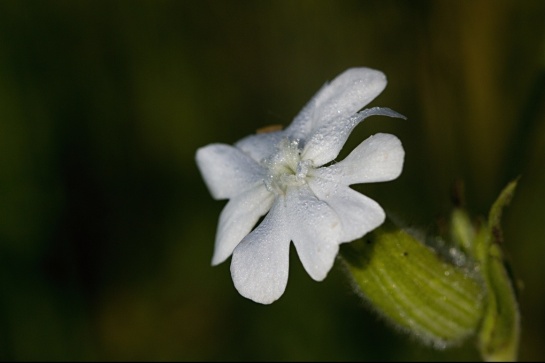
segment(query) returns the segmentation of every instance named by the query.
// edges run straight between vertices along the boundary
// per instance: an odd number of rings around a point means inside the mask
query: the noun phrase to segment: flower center
[[[301,150],[299,147],[300,140],[295,140],[283,139],[278,143],[276,152],[262,162],[268,171],[265,183],[268,190],[275,194],[284,194],[289,186],[299,186],[305,184],[308,173],[313,167],[311,160],[301,160]]]

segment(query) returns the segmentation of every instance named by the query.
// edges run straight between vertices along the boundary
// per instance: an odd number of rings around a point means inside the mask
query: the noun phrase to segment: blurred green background
[[[352,133],[344,153],[375,132],[390,132],[401,138],[407,154],[403,173],[396,181],[357,187],[406,223],[427,232],[447,216],[451,208],[450,191],[455,180],[464,180],[468,209],[473,216],[485,215],[502,188],[513,178],[522,175],[515,198],[504,214],[505,247],[521,288],[522,333],[520,359],[545,360],[545,1],[241,1],[65,1],[3,1],[0,5],[0,360],[429,360],[478,359],[473,342],[445,351],[434,351],[392,329],[358,300],[337,265],[322,284],[314,282],[304,271],[292,247],[289,284],[283,298],[269,306],[258,305],[240,296],[232,285],[228,261],[217,267],[210,267],[217,219],[225,202],[211,199],[193,160],[197,148],[213,142],[232,143],[268,124],[288,124],[321,85],[351,66],[365,66],[382,70],[390,80],[386,89],[371,105],[389,107],[407,116],[408,120],[370,117]]]

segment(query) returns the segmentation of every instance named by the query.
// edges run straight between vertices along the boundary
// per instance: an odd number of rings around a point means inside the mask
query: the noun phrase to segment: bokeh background
[[[447,216],[452,206],[450,191],[457,179],[464,182],[468,209],[473,216],[484,216],[500,191],[511,179],[522,176],[514,199],[504,215],[505,247],[521,289],[522,332],[520,359],[545,359],[545,1],[243,1],[1,1],[0,5],[0,360],[431,360],[478,359],[473,341],[445,351],[433,350],[392,329],[356,297],[338,265],[323,283],[314,282],[304,271],[292,247],[289,284],[283,298],[266,307],[242,298],[232,286],[228,262],[210,267],[217,218],[225,202],[211,199],[193,160],[197,148],[213,142],[231,143],[270,123],[287,125],[322,84],[350,67],[365,66],[383,70],[390,84],[371,105],[389,107],[407,116],[408,120],[372,117],[356,128],[345,148],[349,150],[374,132],[396,133],[407,151],[404,172],[397,181],[357,187],[405,223],[428,232]]]

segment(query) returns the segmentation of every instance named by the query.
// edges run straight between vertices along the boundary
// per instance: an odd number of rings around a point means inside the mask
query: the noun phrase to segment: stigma
[[[289,187],[295,187],[305,185],[311,172],[314,168],[311,160],[302,160],[301,155],[302,149],[300,139],[291,140],[286,138],[280,141],[276,147],[275,153],[262,161],[263,166],[267,169],[267,174],[264,182],[267,189],[271,192],[277,195],[284,195]]]

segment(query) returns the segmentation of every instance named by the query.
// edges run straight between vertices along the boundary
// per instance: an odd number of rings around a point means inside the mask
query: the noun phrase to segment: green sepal
[[[402,330],[437,348],[442,348],[459,343],[476,331],[482,315],[483,286],[470,270],[465,270],[441,259],[438,254],[405,231],[389,224],[378,228],[361,240],[342,246],[341,256],[358,292],[382,316]]]
[[[464,209],[459,208],[455,208],[451,215],[451,223],[450,234],[452,241],[456,247],[459,247],[466,255],[473,256],[475,255],[475,230],[468,215]]]
[[[500,223],[501,217],[504,207],[508,205],[514,193],[518,180],[515,180],[507,185],[493,205],[490,211],[487,223],[479,230],[475,239],[476,253],[476,258],[481,267],[482,273],[487,289],[487,295],[485,301],[484,314],[478,338],[478,346],[484,361],[515,361],[517,357],[520,329],[520,316],[514,287],[501,247],[503,238]]]

